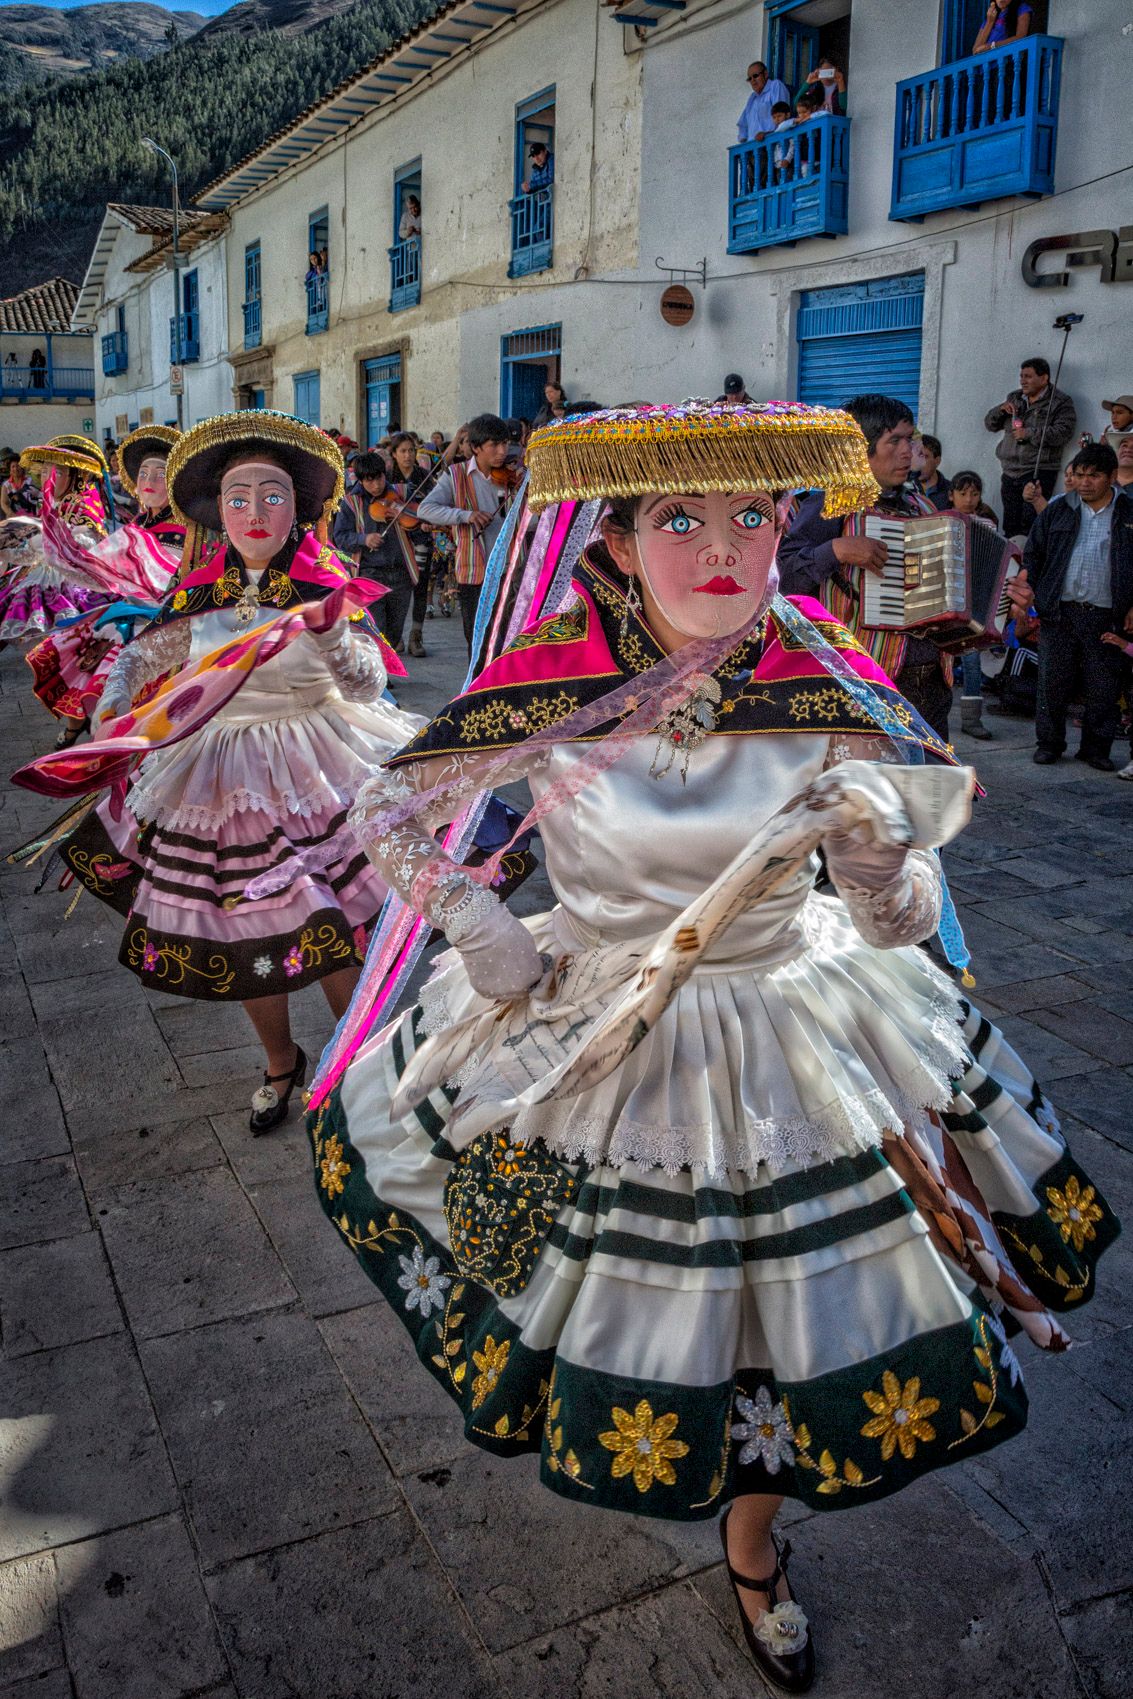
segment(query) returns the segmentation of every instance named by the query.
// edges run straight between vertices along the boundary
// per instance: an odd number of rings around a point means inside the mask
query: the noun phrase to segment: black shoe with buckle
[[[727,1531],[730,1509],[721,1517],[720,1528],[726,1568],[733,1588],[747,1646],[759,1670],[772,1683],[787,1693],[800,1694],[809,1691],[815,1677],[815,1655],[806,1617],[796,1602],[787,1575],[787,1565],[792,1552],[789,1539],[780,1547],[772,1534],[777,1556],[776,1567],[770,1576],[762,1579],[743,1576],[733,1568],[728,1556]],[[740,1588],[766,1595],[772,1608],[764,1610],[757,1625],[751,1623],[741,1597]],[[788,1601],[776,1602],[775,1594],[781,1580],[787,1580]]]
[[[258,1137],[274,1129],[286,1119],[293,1090],[304,1083],[308,1061],[301,1047],[296,1044],[296,1059],[293,1069],[288,1073],[272,1076],[265,1072],[263,1085],[253,1095],[249,1126],[253,1136]],[[281,1095],[274,1087],[281,1081],[287,1081],[286,1088]]]

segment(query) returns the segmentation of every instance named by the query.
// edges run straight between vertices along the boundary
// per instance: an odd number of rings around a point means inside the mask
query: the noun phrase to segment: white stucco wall
[[[169,327],[174,308],[173,272],[167,268],[143,273],[129,272],[126,266],[150,247],[150,241],[124,229],[116,241],[106,276],[94,340],[99,438],[122,435],[121,420],[134,429],[146,408],[152,410],[152,423],[176,422],[177,404],[169,389]],[[232,372],[227,360],[228,313],[225,235],[220,235],[192,250],[182,271],[197,271],[200,309],[200,360],[186,365],[183,416],[186,427],[232,406]],[[129,366],[123,374],[104,376],[101,365],[101,336],[117,329],[117,306],[125,308]]]

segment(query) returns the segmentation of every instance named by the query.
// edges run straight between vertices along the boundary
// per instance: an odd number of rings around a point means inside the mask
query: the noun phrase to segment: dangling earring
[[[631,576],[624,600],[624,605],[619,630],[619,635],[623,640],[627,637],[631,612],[635,618],[639,616],[643,605],[637,583],[636,576]]]
[[[290,533],[290,541],[297,543],[299,539],[299,532],[296,517],[293,521]]]

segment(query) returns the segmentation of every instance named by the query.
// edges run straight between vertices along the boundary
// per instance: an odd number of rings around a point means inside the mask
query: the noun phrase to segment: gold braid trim
[[[263,447],[284,449],[304,459],[318,461],[333,474],[333,485],[318,514],[299,514],[300,523],[330,522],[344,495],[344,460],[336,443],[317,428],[281,412],[266,409],[236,411],[205,419],[181,436],[171,449],[167,462],[167,481],[174,518],[187,525],[193,518],[180,503],[175,492],[177,482],[199,457],[224,449],[233,451]]]
[[[739,408],[688,402],[680,407],[615,409],[553,422],[532,434],[525,455],[530,474],[528,502],[535,511],[557,502],[666,493],[742,492],[821,488],[825,493],[824,515],[831,517],[853,512],[878,500],[878,487],[869,467],[865,438],[855,421],[842,410],[776,402]]]
[[[102,469],[99,460],[90,455],[71,448],[58,446],[52,443],[27,448],[20,455],[20,466],[26,470],[35,467],[53,467],[60,469],[79,471],[94,479],[101,477]]]

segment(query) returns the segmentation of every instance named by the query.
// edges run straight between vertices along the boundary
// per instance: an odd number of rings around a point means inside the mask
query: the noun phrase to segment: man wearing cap
[[[716,399],[716,405],[738,406],[750,404],[753,400],[747,393],[744,378],[740,374],[732,372],[726,376],[724,382],[724,393]]]
[[[554,182],[555,157],[544,142],[538,141],[532,144],[529,150],[530,168],[526,179],[521,186],[523,193],[527,194],[550,188]]]
[[[1102,439],[1118,453],[1121,440],[1133,430],[1133,394],[1124,394],[1111,401],[1103,401],[1101,405],[1104,411],[1110,414],[1110,423],[1103,432]]]

